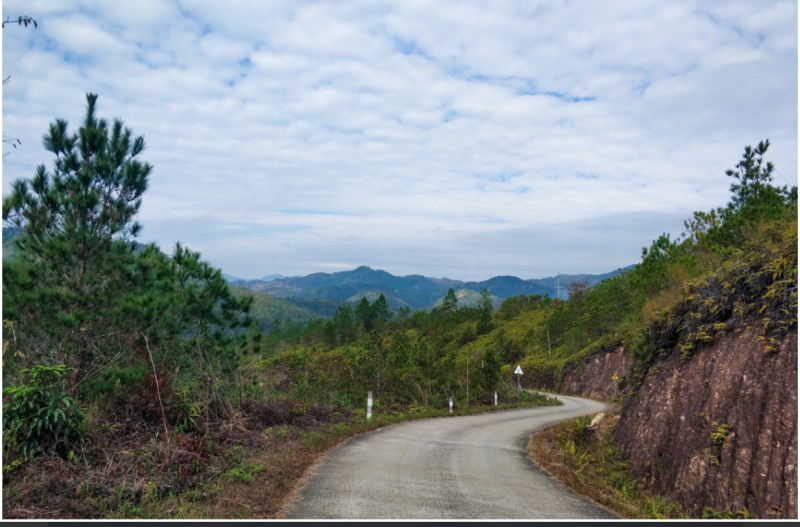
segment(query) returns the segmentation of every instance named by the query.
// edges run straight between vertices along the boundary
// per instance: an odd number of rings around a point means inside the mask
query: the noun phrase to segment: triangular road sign
[[[515,368],[517,369],[514,372],[514,374],[518,375],[522,375],[524,373],[519,365]]]

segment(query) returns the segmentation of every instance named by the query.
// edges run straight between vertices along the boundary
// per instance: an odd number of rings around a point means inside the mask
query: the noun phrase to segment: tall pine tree
[[[61,118],[52,123],[43,140],[45,148],[56,156],[52,172],[39,165],[33,178],[14,181],[11,193],[3,198],[3,218],[6,224],[23,230],[18,243],[20,257],[3,263],[3,318],[13,324],[20,354],[5,365],[4,378],[27,366],[65,364],[73,370],[66,387],[72,393],[87,380],[100,377],[109,370],[132,369],[137,361],[172,367],[185,363],[190,353],[178,343],[201,337],[210,351],[199,355],[205,366],[223,361],[229,370],[235,358],[229,345],[231,328],[250,324],[246,314],[252,299],[235,299],[219,271],[200,260],[200,255],[177,245],[171,259],[154,247],[140,247],[133,240],[142,228],[133,218],[139,210],[152,168],[138,159],[145,146],[143,136],[136,136],[117,119],[111,125],[96,116],[97,95],[88,94],[86,116],[77,132],[69,133],[67,122]]]

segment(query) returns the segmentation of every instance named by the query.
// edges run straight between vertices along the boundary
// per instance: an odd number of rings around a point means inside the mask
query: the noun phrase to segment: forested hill
[[[463,292],[460,297],[472,298],[468,291],[479,292],[486,288],[498,303],[510,297],[521,295],[545,295],[555,298],[559,295],[566,299],[571,283],[584,282],[590,287],[603,279],[618,274],[619,270],[601,275],[563,275],[558,277],[524,280],[514,276],[498,276],[481,282],[465,282],[446,278],[438,279],[415,275],[399,277],[384,271],[362,266],[354,270],[334,273],[317,273],[302,277],[294,277],[267,281],[257,280],[236,282],[237,286],[282,298],[317,299],[345,303],[356,303],[363,297],[373,301],[383,294],[392,310],[406,307],[412,310],[429,309],[442,299],[450,288]]]

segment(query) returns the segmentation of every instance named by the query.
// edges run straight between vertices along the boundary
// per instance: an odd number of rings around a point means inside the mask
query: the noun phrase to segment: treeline
[[[709,212],[696,212],[685,224],[685,231],[676,241],[664,234],[643,250],[641,263],[590,288],[581,283],[572,284],[568,301],[533,295],[508,298],[495,314],[487,300],[481,308],[459,309],[452,291],[439,307],[431,312],[400,313],[371,322],[342,307],[330,323],[317,322],[316,333],[307,333],[304,341],[294,341],[275,356],[259,364],[263,371],[282,366],[301,377],[291,397],[325,400],[356,390],[360,397],[370,388],[395,403],[438,404],[451,394],[465,403],[468,389],[475,398],[484,397],[498,386],[512,387],[511,371],[519,362],[525,372],[523,382],[529,386],[559,389],[566,373],[579,371],[594,354],[624,346],[635,360],[631,378],[623,378],[620,387],[640,382],[648,369],[678,347],[687,358],[698,345],[712,341],[717,333],[752,327],[762,332],[769,351],[775,348],[786,331],[797,324],[797,188],[772,186],[773,165],[763,160],[770,142],[747,148],[740,163],[726,174],[733,179],[730,203]],[[367,313],[363,299],[360,313]]]
[[[365,299],[354,309],[343,305],[329,322],[311,321],[299,334],[304,341],[285,351],[258,362],[254,367],[260,371],[282,369],[291,375],[294,381],[288,393],[266,393],[264,397],[286,397],[305,400],[313,404],[327,404],[331,402],[358,404],[367,391],[374,391],[379,403],[442,406],[450,396],[461,398],[466,405],[466,388],[471,384],[473,401],[498,389],[500,384],[500,360],[490,349],[473,362],[471,373],[464,357],[458,353],[461,347],[493,329],[491,296],[487,290],[482,293],[482,306],[459,308],[455,293],[451,288],[441,304],[430,312],[418,311],[412,314],[402,307],[396,315],[389,311],[383,295],[371,304]]]

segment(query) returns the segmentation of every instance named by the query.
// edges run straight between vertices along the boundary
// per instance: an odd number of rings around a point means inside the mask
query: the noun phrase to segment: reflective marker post
[[[450,396],[449,401],[449,410],[451,414],[453,411],[453,398],[454,397]]]
[[[498,404],[498,400],[497,393],[495,390],[494,395],[494,405],[496,406]]]
[[[369,390],[368,394],[367,405],[367,419],[370,419],[372,415],[373,405],[373,392]]]

